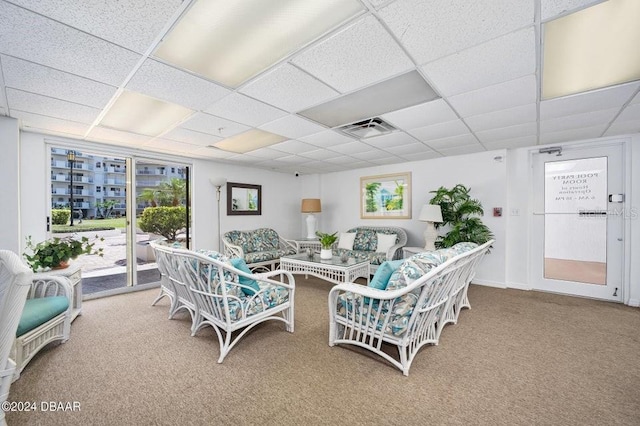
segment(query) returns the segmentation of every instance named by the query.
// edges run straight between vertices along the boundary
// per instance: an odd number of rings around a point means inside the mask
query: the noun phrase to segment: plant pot
[[[320,256],[321,259],[323,259],[327,260],[332,258],[332,250],[330,249],[321,249]]]
[[[69,267],[69,265],[68,261],[61,261],[59,265],[55,266],[54,266],[50,269],[55,270],[65,269]]]

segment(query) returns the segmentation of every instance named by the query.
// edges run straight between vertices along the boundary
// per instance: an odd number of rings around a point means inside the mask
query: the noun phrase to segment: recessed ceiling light
[[[640,0],[610,0],[544,24],[544,58],[542,99],[548,99],[610,86],[640,79],[640,55],[638,51],[640,44],[640,26],[637,21],[640,16]]]
[[[222,150],[240,153],[244,153],[252,151],[281,142],[288,139],[286,137],[258,129],[254,129],[228,138],[214,144],[213,146]]]
[[[154,98],[135,92],[127,91],[123,91],[102,119],[100,125],[105,127],[132,132],[138,134],[152,136],[157,136],[176,124],[194,112],[194,111],[185,107]]]
[[[412,71],[399,76],[368,87],[325,103],[300,112],[299,114],[330,127],[334,127],[374,117],[382,114],[430,101],[439,97],[437,93],[430,87],[417,71]]]
[[[154,56],[233,88],[237,87],[245,81],[354,16],[364,11],[363,5],[357,0],[246,0],[241,1],[219,0],[199,0],[186,13],[160,44]]]

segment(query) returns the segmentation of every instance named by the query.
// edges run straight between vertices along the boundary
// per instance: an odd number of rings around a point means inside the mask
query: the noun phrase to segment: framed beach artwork
[[[411,219],[411,172],[402,173],[360,177],[360,188],[361,194],[360,201],[361,219]]]
[[[261,185],[256,185],[239,183],[227,182],[227,215],[261,215]]]

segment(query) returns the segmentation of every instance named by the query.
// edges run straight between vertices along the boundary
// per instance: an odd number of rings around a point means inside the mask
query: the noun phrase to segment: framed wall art
[[[227,215],[261,215],[261,185],[256,185],[239,183],[227,182]]]
[[[360,177],[360,188],[361,196],[360,201],[361,219],[411,219],[411,172],[402,173]]]

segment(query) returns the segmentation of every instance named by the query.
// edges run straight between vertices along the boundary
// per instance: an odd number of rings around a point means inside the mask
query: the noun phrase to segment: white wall
[[[442,186],[451,187],[460,183],[470,188],[472,196],[480,200],[485,211],[483,221],[495,235],[496,241],[490,255],[486,257],[477,275],[477,281],[496,286],[505,286],[505,246],[507,219],[505,213],[507,205],[506,163],[504,150],[499,150],[468,155],[443,158],[327,174],[321,176],[322,224],[321,230],[325,232],[345,231],[357,225],[388,226],[396,226],[404,228],[408,233],[408,246],[424,246],[423,233],[426,224],[417,220],[422,205],[427,204],[434,194],[428,193]],[[360,177],[373,175],[404,172],[412,172],[412,219],[360,219]],[[503,217],[492,217],[494,207],[503,207]],[[494,157],[502,157],[502,161],[497,161]]]
[[[0,162],[0,199],[3,203],[1,208],[0,225],[0,249],[5,249],[20,253],[20,236],[19,232],[20,226],[20,169],[19,164],[20,157],[19,142],[19,130],[17,120],[9,117],[0,116],[0,145],[1,149]]]
[[[640,202],[640,134],[636,134],[631,137],[630,147],[630,158],[631,178],[628,183],[629,187],[627,188],[626,217],[625,224],[629,225],[629,236],[630,240],[625,246],[628,248],[626,256],[627,263],[629,267],[628,281],[630,284],[630,291],[625,296],[625,302],[632,306],[640,306]]]

